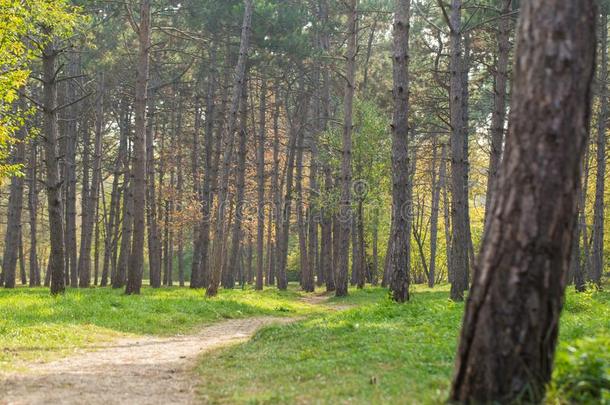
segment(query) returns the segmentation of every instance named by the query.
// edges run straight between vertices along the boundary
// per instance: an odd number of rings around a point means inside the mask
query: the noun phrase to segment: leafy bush
[[[564,404],[610,404],[610,336],[605,335],[599,337],[582,339],[558,352],[556,359],[554,378],[548,396],[547,403]]]

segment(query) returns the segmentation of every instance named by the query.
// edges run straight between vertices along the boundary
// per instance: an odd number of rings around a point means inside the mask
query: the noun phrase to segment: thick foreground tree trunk
[[[390,279],[390,287],[393,299],[398,302],[406,302],[409,298],[410,265],[409,260],[410,238],[411,233],[409,217],[411,213],[411,203],[408,190],[409,174],[408,125],[409,103],[409,78],[408,74],[409,52],[409,22],[410,0],[396,0],[395,5],[393,64],[394,86],[393,90],[394,104],[394,118],[392,126],[392,167],[393,179],[392,228],[389,244],[388,272]]]
[[[591,99],[590,90],[595,59],[595,33],[596,9],[594,0],[531,0],[523,4],[519,35],[509,132],[496,195],[466,312],[451,395],[452,400],[464,403],[537,403],[541,401],[551,374],[565,287],[565,277],[569,267],[573,232],[576,221],[578,190],[581,179],[581,163],[587,141]]]

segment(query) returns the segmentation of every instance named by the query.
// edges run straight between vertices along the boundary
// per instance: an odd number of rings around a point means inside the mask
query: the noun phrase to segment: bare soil
[[[197,378],[193,370],[201,354],[223,346],[247,340],[260,328],[273,323],[288,323],[297,320],[293,318],[260,317],[225,321],[206,327],[196,334],[166,338],[152,337],[131,338],[118,340],[98,350],[84,352],[75,356],[44,364],[29,364],[25,373],[0,374],[0,405],[27,404],[79,404],[94,405],[127,404],[131,405],[146,404],[192,404],[198,402],[195,392]]]

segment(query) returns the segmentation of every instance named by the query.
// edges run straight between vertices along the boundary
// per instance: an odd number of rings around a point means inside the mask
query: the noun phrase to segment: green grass
[[[50,297],[48,289],[19,288],[14,290],[0,289],[0,371],[16,366],[20,361],[43,360],[70,353],[76,349],[128,335],[173,335],[188,332],[201,325],[228,318],[241,318],[255,316],[303,316],[322,310],[299,301],[302,295],[295,290],[280,293],[272,288],[258,293],[250,289],[242,290],[223,290],[217,298],[205,299],[202,291],[174,288],[154,290],[146,287],[141,296],[125,296],[121,290],[103,289],[99,288],[83,290],[69,289],[64,296]]]
[[[338,302],[353,303],[361,306],[344,312],[328,314],[294,324],[266,328],[258,333],[252,341],[208,355],[198,369],[201,376],[200,394],[203,400],[215,403],[346,403],[369,404],[387,403],[432,404],[442,403],[447,398],[464,306],[447,300],[448,290],[443,287],[431,291],[416,286],[412,302],[402,306],[390,302],[384,289],[371,289],[355,292],[344,301],[332,300]],[[600,352],[610,353],[610,293],[592,293],[579,295],[569,292],[561,327],[561,342],[558,355],[559,360],[580,346],[583,340],[597,339],[601,343]],[[554,388],[554,403],[562,403],[560,390]],[[559,372],[569,366],[563,361],[558,366]]]

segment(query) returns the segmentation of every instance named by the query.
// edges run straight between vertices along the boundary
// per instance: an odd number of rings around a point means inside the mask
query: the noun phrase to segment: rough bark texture
[[[595,59],[595,32],[596,8],[593,0],[568,2],[561,0],[533,0],[523,4],[518,40],[513,97],[505,156],[486,234],[466,312],[451,396],[452,400],[464,403],[518,402],[537,403],[541,401],[551,374],[565,287],[565,278],[570,261],[573,228],[575,224],[582,158],[587,140],[590,115],[590,87]]]
[[[125,294],[139,294],[141,289],[143,268],[145,231],[146,183],[146,125],[147,119],[146,114],[149,71],[149,56],[151,44],[151,5],[150,0],[141,0],[140,5],[139,46],[135,92],[135,124],[132,165],[132,189],[134,209],[133,216],[133,237],[128,266],[128,276]]]
[[[345,81],[343,134],[342,141],[341,179],[340,218],[340,239],[336,272],[336,296],[346,296],[348,292],[348,274],[351,219],[352,160],[351,162],[352,148],[353,118],[353,104],[356,81],[357,28],[358,16],[358,0],[349,0],[348,5],[348,19],[347,28],[348,32],[346,57],[347,63]]]
[[[100,79],[96,103],[95,139],[94,144],[93,169],[93,175],[88,195],[83,197],[86,202],[83,207],[88,213],[83,212],[83,222],[81,230],[81,240],[79,260],[78,263],[79,287],[86,288],[90,287],[91,271],[91,250],[93,239],[93,234],[94,228],[97,218],[95,214],[97,210],[99,190],[101,180],[101,165],[103,118],[104,113],[103,106],[103,91],[104,93],[103,79]]]
[[[436,262],[438,231],[438,223],[440,203],[441,183],[437,176],[437,166],[438,146],[435,139],[433,147],[432,180],[432,200],[430,226],[430,258],[428,280],[428,285],[431,289],[434,287],[436,275]],[[441,159],[446,158],[443,155]]]
[[[502,4],[500,12],[501,16],[498,22],[496,41],[498,46],[496,64],[494,74],[494,108],[492,112],[491,131],[491,143],[490,160],[487,186],[485,208],[485,224],[487,224],[489,210],[492,204],[492,200],[497,179],[502,156],[502,152],[504,140],[504,132],[506,113],[506,96],[508,80],[510,45],[511,21],[510,13],[513,0],[502,0]]]
[[[65,120],[59,139],[59,143],[64,145],[63,151],[63,188],[65,196],[65,216],[64,220],[65,226],[65,241],[66,282],[74,287],[78,287],[77,242],[76,203],[77,186],[76,165],[76,147],[79,128],[79,114],[82,110],[77,103],[66,109]],[[78,88],[74,79],[66,82],[65,99],[61,103],[70,103],[78,99]],[[69,58],[67,69],[67,74],[74,77],[78,76],[80,62],[78,54],[72,54]],[[87,131],[85,123],[83,131]],[[82,122],[86,122],[86,117]],[[84,185],[85,189],[89,187]]]
[[[253,0],[245,0],[245,10],[243,20],[239,55],[237,64],[235,70],[235,79],[231,104],[225,132],[225,142],[223,150],[222,171],[220,179],[218,194],[218,205],[215,229],[215,242],[213,246],[213,265],[210,271],[210,278],[206,295],[210,297],[216,296],[220,283],[222,268],[222,259],[224,255],[225,243],[225,227],[224,225],[227,201],[228,187],[232,152],[234,144],[235,127],[239,110],[239,106],[244,84],[251,32],[251,23],[253,11]]]
[[[411,213],[411,203],[408,190],[409,176],[409,139],[408,117],[409,111],[409,77],[408,73],[409,57],[410,0],[395,0],[393,63],[393,77],[394,117],[392,127],[392,167],[393,183],[392,222],[388,263],[388,273],[390,277],[390,287],[393,299],[398,302],[404,302],[409,299],[410,265],[409,261],[410,239],[411,234],[409,217]]]
[[[46,174],[46,182],[50,236],[50,253],[48,267],[48,272],[50,276],[51,294],[63,293],[65,289],[65,269],[64,232],[62,190],[62,184],[60,178],[58,144],[57,97],[57,82],[56,63],[58,55],[58,51],[53,44],[48,44],[42,53],[44,111],[43,142],[45,154]]]
[[[301,277],[301,286],[304,291],[309,292],[313,292],[315,288],[314,277],[309,259],[307,241],[307,233],[308,229],[306,217],[304,213],[304,207],[305,203],[303,197],[303,176],[304,134],[302,130],[298,137],[296,148],[296,179],[295,190],[297,198],[297,221],[299,245],[299,253]]]
[[[217,173],[216,166],[213,161],[215,104],[214,99],[216,92],[216,72],[213,67],[209,73],[205,112],[204,157],[205,171],[203,183],[201,190],[202,219],[199,226],[193,249],[193,258],[191,270],[191,288],[201,288],[205,286],[207,282],[205,275],[208,271],[210,236],[210,218],[211,208],[213,200],[212,187],[216,181]],[[212,66],[216,64],[217,57],[216,46],[217,45],[213,44],[210,51],[210,58]]]
[[[242,223],[244,214],[245,181],[247,142],[248,94],[247,81],[244,81],[244,88],[242,92],[240,125],[239,138],[237,154],[236,180],[235,189],[236,189],[235,214],[234,220],[232,225],[231,250],[228,259],[228,264],[223,271],[223,288],[234,288],[235,284],[235,276],[238,272],[239,264],[238,260],[242,239]]]
[[[23,176],[15,176],[11,178],[10,191],[7,211],[6,234],[3,248],[4,252],[2,267],[4,277],[5,288],[15,288],[16,276],[16,267],[22,236],[22,224],[21,220],[23,208],[24,180]],[[25,153],[24,129],[20,129],[18,136],[18,142],[14,147],[14,154],[11,160],[11,164],[23,164]]]
[[[450,51],[451,55],[450,68],[450,93],[451,125],[452,129],[451,138],[451,202],[452,234],[450,272],[452,277],[451,284],[451,298],[456,301],[461,301],[464,297],[464,292],[468,286],[468,255],[469,245],[468,240],[467,185],[465,184],[467,167],[467,157],[464,153],[466,132],[462,100],[464,96],[462,67],[463,59],[461,23],[461,16],[462,4],[461,0],[452,0],[450,23]]]
[[[258,199],[257,210],[257,254],[256,263],[256,290],[263,290],[264,258],[264,241],[265,219],[265,144],[266,118],[266,103],[267,91],[266,80],[263,78],[260,91],[259,116],[259,132],[257,140],[257,195]]]
[[[155,177],[155,97],[154,91],[150,91],[148,98],[148,114],[146,143],[147,163],[146,167],[147,177],[146,214],[147,226],[148,230],[147,234],[148,244],[149,272],[150,282],[151,287],[156,288],[161,287],[161,245],[157,214],[157,195]]]
[[[597,136],[597,163],[596,186],[594,212],[592,251],[590,274],[591,281],[601,288],[601,280],[604,267],[604,231],[605,205],[604,201],[605,193],[606,169],[606,135],[608,112],[608,98],[607,93],[608,87],[607,83],[608,75],[608,55],[607,50],[608,40],[607,15],[604,11],[601,18],[599,30],[600,34],[600,68],[598,81],[599,85],[599,90],[600,106],[598,119]]]
[[[38,169],[38,164],[37,141],[33,140],[30,145],[30,151],[28,177],[28,206],[29,214],[30,236],[29,272],[29,287],[41,286],[41,282],[40,267],[39,267],[37,250],[38,208],[38,187],[37,183]]]

